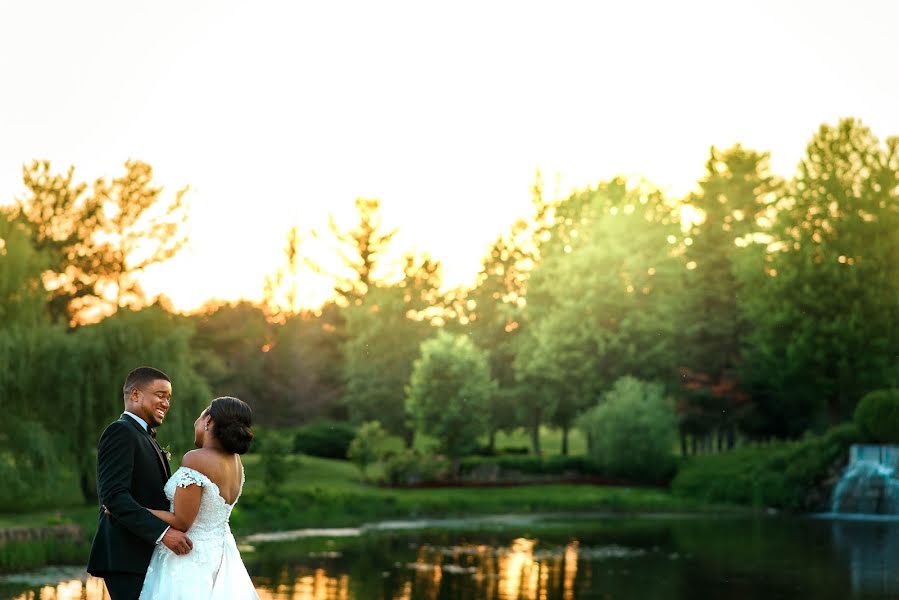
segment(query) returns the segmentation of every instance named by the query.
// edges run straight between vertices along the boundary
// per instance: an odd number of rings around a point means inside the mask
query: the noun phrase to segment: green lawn
[[[383,520],[455,517],[542,512],[566,513],[603,511],[629,513],[648,512],[733,512],[747,510],[725,505],[713,505],[674,496],[664,489],[555,484],[534,486],[477,488],[389,489],[362,482],[355,466],[350,462],[297,455],[288,456],[283,485],[274,493],[264,488],[259,454],[244,456],[247,481],[243,495],[232,515],[232,528],[238,536],[256,532],[285,530],[309,527],[328,527],[351,526]],[[8,546],[0,554],[0,570],[19,569],[73,560],[72,556],[86,555],[86,542],[93,536],[97,507],[82,505],[51,511],[46,510],[13,514],[0,512],[0,528],[22,526],[43,526],[64,523],[77,523],[85,529],[87,539],[75,545],[55,547],[41,542],[27,542],[19,547]]]
[[[245,457],[247,480],[244,496],[238,505],[232,523],[237,534],[308,527],[349,526],[385,519],[460,517],[471,515],[549,512],[615,511],[628,512],[672,512],[733,511],[733,507],[715,506],[673,496],[666,490],[657,488],[619,487],[562,484],[510,487],[400,489],[384,488],[361,482],[357,469],[349,462],[302,456],[289,457],[285,481],[274,495],[264,489],[258,455]]]

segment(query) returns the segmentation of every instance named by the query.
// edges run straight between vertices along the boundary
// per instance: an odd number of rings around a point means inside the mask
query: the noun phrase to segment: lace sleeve
[[[186,467],[180,467],[175,478],[175,483],[177,487],[185,488],[191,485],[196,485],[199,487],[203,487],[205,477],[197,471]]]

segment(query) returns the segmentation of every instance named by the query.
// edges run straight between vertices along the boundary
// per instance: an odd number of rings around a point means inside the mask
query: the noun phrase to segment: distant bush
[[[677,434],[676,416],[672,402],[665,396],[663,387],[659,384],[641,381],[632,377],[622,377],[615,382],[611,390],[603,395],[602,402],[579,417],[578,424],[592,439],[591,456],[608,474],[643,481],[666,481],[672,477],[676,469],[676,460],[672,452],[672,447]]]
[[[865,441],[880,444],[899,444],[899,389],[883,389],[866,394],[858,404],[854,413],[854,421]]]
[[[385,456],[388,434],[378,421],[372,421],[363,424],[359,429],[357,434],[349,446],[347,457],[356,464],[364,478],[368,466],[382,459]]]
[[[848,453],[849,446],[860,439],[858,429],[852,424],[844,424],[818,436],[810,436],[798,441],[775,442],[765,446],[748,446],[726,453],[693,457],[683,463],[672,483],[672,491],[677,495],[707,502],[722,502],[792,510],[820,510],[827,497],[819,488],[826,480],[834,477],[833,467]]]
[[[356,429],[349,423],[324,419],[320,419],[309,423],[297,429],[293,441],[293,448],[294,452],[325,458],[346,459],[348,450],[351,443],[356,436]]]
[[[393,485],[409,485],[446,480],[451,474],[452,466],[449,460],[442,456],[424,455],[412,450],[404,450],[385,459],[383,466],[386,483]]]

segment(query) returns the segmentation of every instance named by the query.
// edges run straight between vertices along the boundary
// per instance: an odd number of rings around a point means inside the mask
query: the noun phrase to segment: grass
[[[288,456],[286,472],[282,485],[275,493],[264,488],[259,454],[244,455],[247,477],[245,492],[232,515],[232,527],[236,535],[310,527],[351,526],[380,520],[455,517],[513,513],[607,511],[626,513],[651,512],[733,512],[742,509],[679,497],[657,488],[634,488],[581,485],[551,485],[486,488],[388,489],[363,482],[356,467],[351,462],[298,455]],[[86,562],[88,543],[95,531],[97,509],[68,500],[57,509],[17,513],[0,513],[0,527],[37,527],[70,523],[81,525],[88,539],[82,543],[63,544],[37,541],[0,546],[0,569],[19,570],[49,564]],[[497,435],[497,449],[530,447],[529,431],[522,430]],[[558,454],[561,448],[561,432],[543,427],[540,440],[546,457]],[[572,431],[569,440],[571,454],[583,454],[587,447],[580,432]],[[425,448],[431,441],[423,438],[416,440],[416,447]]]
[[[514,487],[474,488],[387,489],[361,482],[356,468],[348,462],[302,456],[289,458],[286,477],[276,494],[265,490],[260,477],[253,474],[259,472],[259,456],[247,456],[245,462],[247,477],[246,488],[232,518],[233,528],[237,534],[309,527],[350,526],[385,519],[460,517],[477,515],[544,512],[616,511],[623,512],[672,512],[731,511],[735,508],[672,496],[668,491],[656,488],[635,488],[564,484]]]

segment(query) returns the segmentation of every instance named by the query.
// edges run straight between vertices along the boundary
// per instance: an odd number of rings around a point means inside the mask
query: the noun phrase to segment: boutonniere
[[[168,444],[162,448],[162,450],[165,455],[167,460],[170,461],[172,460],[172,455],[170,447]]]

